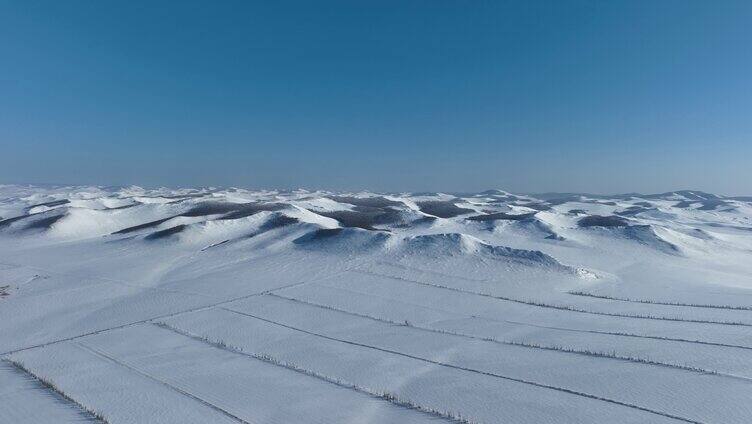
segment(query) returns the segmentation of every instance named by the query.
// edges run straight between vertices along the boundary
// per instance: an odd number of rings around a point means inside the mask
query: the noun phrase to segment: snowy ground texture
[[[30,186],[0,185],[0,423],[430,423],[752,423],[752,198],[731,198],[689,191],[649,195],[515,195],[498,190],[469,194],[395,194],[216,190]]]

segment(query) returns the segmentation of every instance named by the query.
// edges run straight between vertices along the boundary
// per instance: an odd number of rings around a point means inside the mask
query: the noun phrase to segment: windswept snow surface
[[[579,194],[516,195],[496,189],[480,193],[338,193],[319,191],[252,191],[241,189],[145,189],[138,187],[76,187],[0,185],[0,423],[102,422],[107,423],[697,423],[752,423],[752,203],[749,198],[733,198],[686,190],[662,194],[598,196]]]

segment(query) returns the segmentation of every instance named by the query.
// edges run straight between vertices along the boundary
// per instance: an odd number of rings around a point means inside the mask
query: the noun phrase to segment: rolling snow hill
[[[752,200],[686,190],[652,195],[514,194],[498,190],[475,193],[337,193],[321,191],[252,191],[241,189],[145,189],[138,187],[73,187],[0,185],[0,423],[452,423],[752,423]]]

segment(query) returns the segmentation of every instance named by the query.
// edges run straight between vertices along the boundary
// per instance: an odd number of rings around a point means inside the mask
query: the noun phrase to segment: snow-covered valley
[[[0,423],[394,423],[447,422],[472,423],[750,423],[752,412],[752,198],[733,198],[692,191],[604,196],[569,194],[518,195],[496,190],[479,193],[338,193],[319,191],[252,191],[240,189],[161,189],[3,185],[0,194]]]

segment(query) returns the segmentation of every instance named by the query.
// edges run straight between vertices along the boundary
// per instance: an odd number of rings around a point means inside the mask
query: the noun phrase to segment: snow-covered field
[[[237,189],[159,189],[4,185],[0,193],[0,423],[425,423],[752,423],[752,198],[732,198],[688,191],[650,195],[516,195],[497,190],[467,194],[399,194],[257,191]]]

